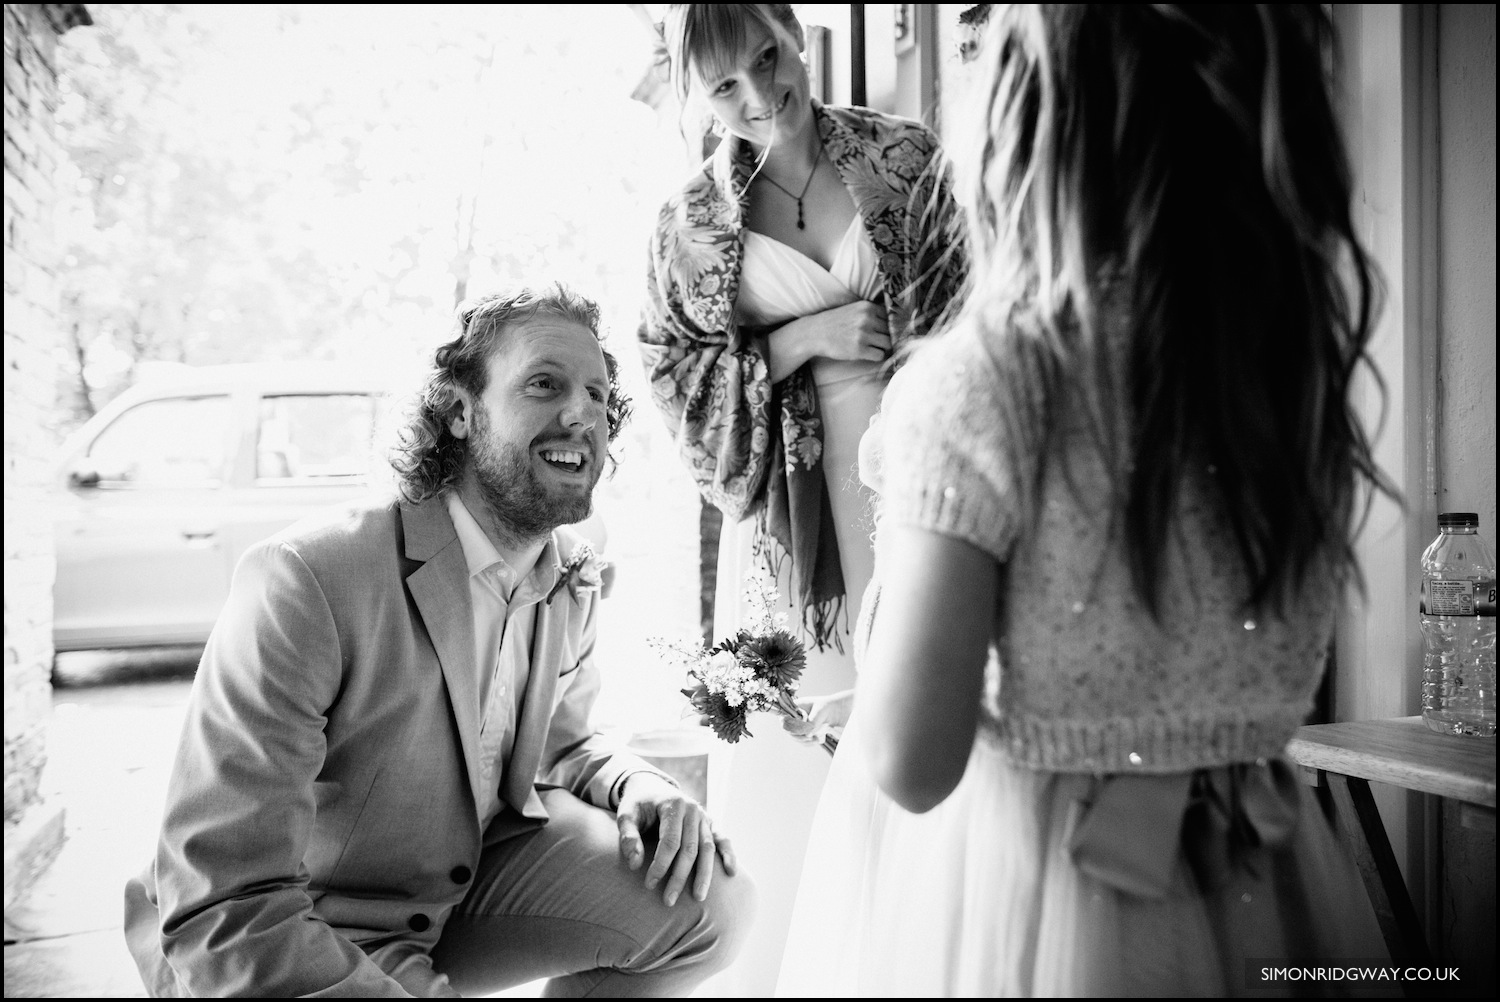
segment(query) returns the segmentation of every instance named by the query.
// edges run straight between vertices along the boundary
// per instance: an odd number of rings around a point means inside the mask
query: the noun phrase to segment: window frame
[[[235,464],[236,443],[235,428],[235,394],[224,389],[157,396],[138,401],[121,411],[88,441],[75,465],[93,463],[95,449],[101,440],[133,415],[146,408],[159,405],[206,400],[222,400],[222,427],[219,434],[220,451],[217,477],[195,480],[169,481],[147,481],[108,479],[95,467],[98,479],[86,486],[93,490],[130,492],[148,490],[196,491],[224,489],[231,485]]]
[[[379,430],[382,394],[376,392],[354,389],[314,390],[291,390],[261,391],[255,396],[248,437],[247,460],[250,486],[258,488],[353,486],[370,483],[372,479],[370,466],[358,473],[311,476],[265,476],[260,472],[261,441],[265,408],[270,401],[287,398],[360,397],[367,402],[369,409],[368,437],[365,443],[366,450],[372,450]]]

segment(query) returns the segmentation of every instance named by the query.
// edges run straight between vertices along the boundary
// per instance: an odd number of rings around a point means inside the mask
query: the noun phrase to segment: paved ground
[[[5,946],[5,993],[7,997],[145,997],[121,934],[122,885],[145,865],[151,853],[196,652],[179,650],[111,657],[99,654],[61,656],[48,738],[48,761],[42,788],[65,807],[67,840],[58,858],[36,884],[19,914],[12,914],[9,932],[20,940]]]

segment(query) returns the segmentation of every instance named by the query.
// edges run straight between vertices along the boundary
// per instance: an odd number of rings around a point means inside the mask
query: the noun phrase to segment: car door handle
[[[206,543],[211,542],[218,532],[213,529],[207,529],[205,530],[184,530],[182,534],[184,538],[190,543]]]

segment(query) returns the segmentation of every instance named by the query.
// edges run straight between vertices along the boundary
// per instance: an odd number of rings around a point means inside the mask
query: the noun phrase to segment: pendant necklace
[[[802,190],[801,194],[795,194],[783,186],[768,175],[762,172],[757,175],[773,185],[795,201],[797,206],[797,229],[805,230],[805,224],[803,200],[822,162],[823,150],[821,135],[819,135],[819,150],[812,169]]]

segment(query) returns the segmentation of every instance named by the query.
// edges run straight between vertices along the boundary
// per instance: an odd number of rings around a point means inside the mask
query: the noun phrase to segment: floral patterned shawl
[[[729,136],[689,183],[662,207],[650,249],[648,297],[638,336],[652,392],[702,493],[732,520],[758,516],[757,547],[773,565],[791,557],[795,597],[818,644],[836,641],[834,626],[844,592],[830,505],[820,465],[822,445],[817,393],[807,364],[774,387],[769,379],[764,331],[740,328],[733,317],[741,271],[743,218],[755,156],[747,143]],[[891,334],[895,345],[929,332],[964,284],[965,260],[960,222],[935,135],[921,124],[857,107],[829,107],[813,102],[823,147],[847,188],[877,252]]]

